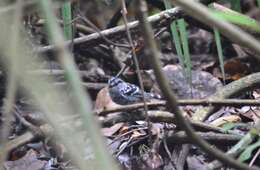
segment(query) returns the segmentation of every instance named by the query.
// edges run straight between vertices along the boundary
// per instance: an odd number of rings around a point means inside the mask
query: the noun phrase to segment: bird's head
[[[117,77],[113,77],[108,80],[108,84],[109,88],[115,87],[116,86],[121,83],[123,83],[123,80]]]

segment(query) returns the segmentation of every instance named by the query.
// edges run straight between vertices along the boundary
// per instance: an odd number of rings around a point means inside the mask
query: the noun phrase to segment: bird
[[[133,104],[135,103],[142,102],[143,100],[142,92],[140,88],[134,84],[128,83],[117,77],[113,77],[108,80],[108,84],[109,94],[111,98],[113,101],[114,102],[121,105]],[[152,99],[161,99],[161,96],[156,94],[145,92],[144,93],[144,97],[146,101],[150,101]]]

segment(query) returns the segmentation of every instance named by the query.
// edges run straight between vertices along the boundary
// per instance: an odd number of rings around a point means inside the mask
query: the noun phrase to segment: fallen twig
[[[218,99],[214,100],[208,99],[186,99],[182,100],[178,100],[178,104],[182,106],[189,105],[193,105],[212,106],[260,106],[260,102],[256,100],[238,99]],[[110,113],[126,111],[129,111],[139,109],[144,107],[144,104],[142,103],[138,103],[134,104],[121,106],[116,107],[116,108],[104,110],[97,110],[96,113],[97,114],[101,116],[104,116]],[[147,106],[149,107],[153,107],[166,106],[166,102],[164,101],[154,101],[150,102],[147,102]]]
[[[208,100],[212,101],[221,100],[232,97],[237,96],[243,92],[259,87],[260,83],[260,73],[256,73],[249,75],[233,82],[227,85],[220,89],[213,95],[208,98]],[[205,108],[202,110],[197,111],[193,116],[194,120],[202,121],[204,120],[218,109],[218,107],[217,106],[211,107]]]
[[[125,25],[121,25],[116,27],[109,29],[104,30],[98,33],[94,33],[89,35],[74,39],[74,45],[81,44],[82,42],[86,46],[97,44],[103,41],[103,36],[104,36],[109,39],[109,38],[113,38],[123,34],[125,34]],[[179,8],[173,8],[159,13],[148,18],[148,21],[153,25],[165,25],[171,20],[172,20],[181,15],[181,12]],[[43,53],[51,51],[56,49],[56,46],[52,45],[49,45],[44,47],[40,47],[35,51],[39,53]],[[134,21],[127,24],[128,28],[133,31],[138,29],[139,22],[138,21]],[[71,44],[71,41],[67,41],[64,43],[67,47]]]
[[[197,135],[210,143],[219,144],[224,145],[222,144],[228,145],[233,144],[239,141],[242,137],[241,135],[227,134],[222,134],[210,132],[196,132]],[[184,133],[186,132],[181,131],[168,136],[166,141],[168,142],[166,143],[182,143],[180,144],[187,143],[193,143],[189,137]]]

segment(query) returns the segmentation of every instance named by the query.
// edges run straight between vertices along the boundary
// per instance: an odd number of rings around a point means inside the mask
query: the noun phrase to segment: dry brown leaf
[[[215,127],[220,127],[227,123],[233,123],[240,122],[241,120],[241,118],[239,116],[235,115],[230,115],[228,116],[224,116],[217,119],[211,122],[210,125],[217,126]]]
[[[99,112],[99,111],[103,110],[107,110],[115,108],[119,106],[121,106],[113,102],[109,94],[108,87],[106,87],[102,89],[98,92],[95,104],[95,110]]]
[[[111,137],[113,135],[121,128],[123,128],[121,127],[125,124],[123,123],[117,123],[112,126],[108,128],[102,128],[101,130],[103,135],[107,137]]]

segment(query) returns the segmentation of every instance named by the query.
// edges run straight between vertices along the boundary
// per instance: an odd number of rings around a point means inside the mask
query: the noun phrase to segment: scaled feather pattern
[[[114,102],[118,104],[123,105],[131,104],[141,102],[143,102],[141,89],[137,86],[133,84],[128,83],[117,77],[112,77],[108,82],[109,92],[110,96]],[[146,101],[148,101],[152,99],[160,99],[162,98],[158,95],[152,93],[144,92],[144,97]]]

